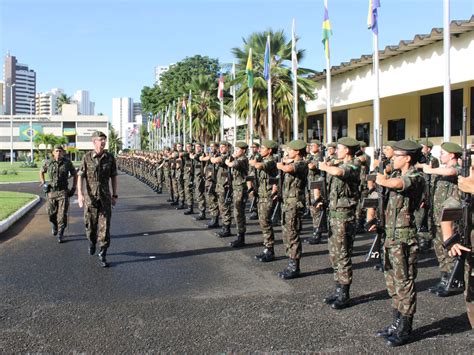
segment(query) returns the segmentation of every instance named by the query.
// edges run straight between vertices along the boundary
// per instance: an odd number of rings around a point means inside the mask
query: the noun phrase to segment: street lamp
[[[30,103],[30,126],[29,130],[30,142],[30,156],[31,162],[32,164],[34,160],[33,151],[33,138],[32,119],[32,104],[35,99],[36,98],[31,98],[29,99]]]
[[[10,139],[10,163],[13,164],[13,87],[17,84],[15,83],[6,83],[7,87],[10,87],[11,104],[10,109],[10,136],[11,134]]]

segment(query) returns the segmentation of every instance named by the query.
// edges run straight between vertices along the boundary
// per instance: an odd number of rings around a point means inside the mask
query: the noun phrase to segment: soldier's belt
[[[405,228],[398,228],[394,229],[388,228],[386,230],[386,234],[387,238],[392,239],[398,239],[405,240],[410,239],[416,236],[416,229],[414,228],[407,227]]]
[[[354,212],[352,211],[331,211],[329,212],[329,216],[330,218],[339,219],[345,219],[350,218],[354,216]]]

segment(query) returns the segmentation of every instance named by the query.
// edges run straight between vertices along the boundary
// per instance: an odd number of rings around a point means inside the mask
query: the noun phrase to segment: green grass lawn
[[[3,220],[35,198],[35,195],[26,193],[12,192],[4,191],[0,191],[0,220]]]
[[[39,183],[39,169],[33,170],[34,169],[24,170],[15,169],[15,170],[17,172],[16,176],[15,174],[5,174],[7,175],[0,174],[0,183],[7,182],[13,182],[11,183],[19,182],[23,182],[38,181]],[[7,170],[8,172],[12,171],[9,169],[1,169],[0,167],[0,172],[3,170]]]

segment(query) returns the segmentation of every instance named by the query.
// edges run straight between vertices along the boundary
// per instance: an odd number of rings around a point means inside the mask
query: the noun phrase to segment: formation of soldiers
[[[456,244],[455,251],[449,251],[442,243],[460,229],[455,222],[444,222],[441,217],[444,208],[461,205],[461,195],[457,186],[462,149],[458,144],[446,142],[441,145],[441,168],[431,153],[432,143],[427,140],[419,142],[408,140],[386,142],[376,154],[373,163],[365,151],[366,144],[349,137],[345,137],[325,146],[317,139],[308,143],[295,139],[282,148],[272,140],[262,139],[261,144],[253,143],[250,148],[245,142],[237,142],[234,148],[227,142],[211,142],[206,149],[202,143],[187,144],[185,148],[179,143],[160,152],[137,151],[118,155],[117,162],[119,169],[145,182],[160,195],[165,187],[170,196],[168,202],[186,215],[194,214],[195,201],[199,210],[194,220],[203,221],[210,217],[207,228],[221,228],[215,235],[221,238],[232,236],[231,230],[232,212],[237,230],[236,238],[230,242],[230,247],[239,248],[245,245],[246,223],[246,206],[249,201],[249,218],[257,218],[263,234],[263,251],[254,257],[263,263],[275,260],[274,244],[275,240],[274,226],[280,222],[288,264],[278,275],[285,280],[299,277],[302,252],[301,230],[303,216],[311,215],[313,230],[311,236],[304,241],[310,244],[319,244],[326,232],[331,265],[334,271],[335,290],[323,300],[332,308],[338,310],[350,306],[350,286],[352,282],[352,251],[356,232],[376,232],[379,239],[376,246],[371,248],[369,257],[379,260],[375,268],[384,272],[387,290],[392,300],[394,322],[376,334],[385,339],[389,346],[404,345],[411,337],[413,317],[416,311],[416,291],[417,261],[419,252],[427,252],[433,243],[440,269],[440,282],[429,290],[440,298],[456,294],[466,286],[466,298],[470,320],[473,325],[472,301],[473,297],[472,250]],[[465,278],[459,276],[455,265],[456,257],[467,250]],[[379,202],[378,207],[363,202],[373,197]]]

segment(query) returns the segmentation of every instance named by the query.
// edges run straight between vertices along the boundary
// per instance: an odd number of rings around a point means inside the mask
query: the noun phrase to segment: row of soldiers
[[[411,334],[413,317],[416,310],[416,293],[414,284],[417,272],[416,266],[420,245],[426,248],[433,239],[441,271],[441,280],[431,291],[441,297],[452,294],[455,287],[462,288],[462,280],[451,288],[446,287],[453,265],[454,257],[441,247],[443,239],[440,215],[444,201],[459,200],[456,179],[461,146],[447,142],[441,146],[441,168],[436,166],[430,152],[429,142],[422,145],[410,140],[390,141],[385,144],[378,160],[372,166],[370,156],[365,153],[365,144],[349,137],[345,137],[325,147],[316,140],[307,145],[303,140],[295,140],[288,143],[284,152],[274,141],[264,139],[260,147],[254,143],[251,147],[251,154],[247,154],[248,146],[245,142],[237,142],[231,154],[229,142],[211,143],[206,153],[201,143],[187,144],[185,150],[180,143],[173,149],[167,148],[162,152],[138,152],[120,155],[117,160],[120,169],[145,181],[160,194],[165,184],[170,194],[169,202],[178,209],[186,209],[185,214],[192,214],[195,194],[199,211],[196,220],[206,220],[206,209],[211,218],[207,228],[217,228],[221,218],[222,229],[215,234],[220,238],[229,237],[233,208],[238,237],[230,243],[231,248],[245,246],[245,204],[249,198],[257,207],[259,223],[262,230],[264,250],[255,258],[263,263],[275,260],[273,223],[276,215],[280,216],[288,266],[278,275],[285,279],[299,277],[302,246],[300,237],[301,221],[306,210],[310,211],[313,224],[313,235],[306,241],[311,244],[321,243],[322,232],[327,231],[330,261],[334,271],[335,291],[323,300],[334,309],[343,309],[350,305],[349,291],[352,280],[352,250],[356,233],[366,230],[375,231],[377,226],[368,222],[381,219],[380,212],[370,207],[364,208],[363,199],[374,195],[383,202],[384,227],[380,253],[381,259],[380,269],[384,271],[388,291],[392,299],[394,322],[376,334],[385,338],[389,346],[398,346],[407,342]],[[372,169],[376,175],[375,181],[370,181],[367,177]],[[472,279],[467,289],[472,291]]]

